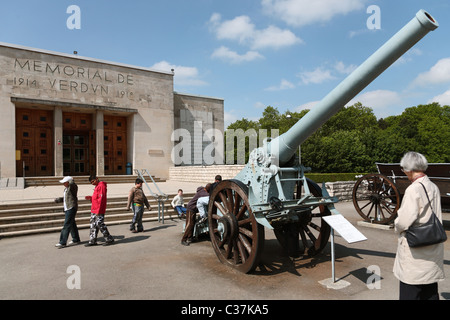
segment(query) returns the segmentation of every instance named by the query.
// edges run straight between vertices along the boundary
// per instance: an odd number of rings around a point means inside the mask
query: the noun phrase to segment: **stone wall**
[[[189,166],[173,167],[169,169],[169,179],[177,181],[196,182],[203,183],[205,184],[214,180],[215,175],[220,174],[223,179],[233,179],[244,167],[244,165],[219,165],[215,166]],[[337,182],[327,182],[325,185],[330,196],[334,196],[338,197],[339,201],[348,201],[352,200],[352,192],[355,181],[339,181]],[[320,188],[321,184],[319,184]]]
[[[224,135],[224,100],[220,98],[197,96],[174,92],[174,126],[175,130],[173,139],[175,144],[174,151],[174,161],[175,165],[220,165],[224,163],[223,139]],[[210,145],[213,144],[214,148]]]
[[[179,181],[204,183],[213,182],[216,175],[220,174],[223,179],[232,179],[243,169],[244,165],[215,165],[211,166],[191,166],[173,167],[169,169],[169,179]]]
[[[332,196],[336,196],[341,201],[348,201],[352,200],[352,193],[355,182],[356,181],[339,181],[337,182],[327,182],[325,185],[327,190],[331,197]]]

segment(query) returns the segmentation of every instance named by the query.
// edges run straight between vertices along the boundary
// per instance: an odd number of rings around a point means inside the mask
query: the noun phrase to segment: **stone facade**
[[[87,129],[94,133],[95,148],[91,148],[95,158],[95,174],[105,175],[106,140],[104,130],[105,119],[109,116],[126,118],[126,160],[133,168],[142,169],[146,168],[153,174],[161,178],[169,178],[169,168],[174,165],[171,157],[174,144],[172,137],[173,132],[190,121],[200,121],[223,132],[223,100],[211,98],[175,94],[173,90],[173,73],[157,71],[139,67],[65,54],[0,43],[0,123],[0,177],[15,177],[23,157],[16,143],[16,109],[39,110],[48,110],[52,116],[52,132],[51,143],[53,148],[52,175],[63,176],[63,143],[65,132],[63,114],[79,114],[88,115],[92,120],[92,127]]]
[[[242,165],[215,165],[211,166],[201,166],[189,167],[183,166],[170,168],[169,173],[170,171],[169,180],[191,182],[198,182],[200,185],[213,182],[216,175],[221,175],[224,180],[228,179],[232,179],[246,166]]]
[[[224,116],[223,99],[189,95],[187,94],[175,93],[175,125],[176,129],[181,129],[185,132],[180,132],[175,138],[176,143],[180,141],[180,137],[191,140],[186,145],[184,152],[190,152],[190,156],[185,157],[181,157],[180,152],[176,152],[174,161],[176,165],[220,165],[224,163],[224,159],[223,148],[224,144],[223,140]],[[175,151],[182,149],[181,147]]]

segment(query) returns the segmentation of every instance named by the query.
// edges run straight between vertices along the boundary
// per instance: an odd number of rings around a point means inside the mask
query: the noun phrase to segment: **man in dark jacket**
[[[76,244],[80,242],[79,231],[75,219],[78,207],[78,196],[77,198],[78,187],[74,181],[72,177],[65,177],[59,182],[64,184],[65,189],[63,197],[55,199],[55,203],[63,203],[64,207],[65,219],[63,228],[60,235],[60,241],[55,245],[57,248],[61,248],[65,247],[70,232],[72,237],[72,241],[68,244]]]
[[[212,194],[213,190],[222,180],[222,176],[221,175],[217,175],[216,174],[214,183],[211,184],[210,192],[208,193]]]
[[[192,241],[193,232],[196,218],[196,214],[198,211],[197,204],[197,200],[201,197],[209,196],[209,190],[212,184],[208,184],[204,187],[198,187],[196,193],[192,199],[191,199],[187,205],[186,222],[185,231],[182,238],[181,243],[186,246],[190,245]]]

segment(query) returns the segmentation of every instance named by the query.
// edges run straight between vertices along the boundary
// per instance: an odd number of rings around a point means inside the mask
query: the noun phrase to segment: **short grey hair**
[[[401,160],[400,165],[404,170],[409,171],[425,172],[427,170],[428,166],[428,162],[424,155],[421,154],[417,152],[414,152],[410,151],[405,154]]]

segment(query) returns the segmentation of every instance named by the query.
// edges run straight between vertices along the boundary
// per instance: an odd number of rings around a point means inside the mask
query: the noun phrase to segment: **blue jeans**
[[[139,205],[133,204],[132,208],[134,213],[133,220],[132,218],[132,222],[130,225],[130,230],[135,230],[135,225],[137,225],[137,231],[141,232],[142,231],[144,230],[142,222],[143,215],[144,211],[144,207],[143,205]]]
[[[187,209],[185,207],[181,206],[175,206],[175,209],[180,217],[184,214],[186,214]]]
[[[74,242],[79,242],[80,240],[78,229],[75,219],[77,211],[77,209],[76,208],[72,208],[66,211],[65,212],[65,220],[63,228],[60,235],[60,239],[59,243],[63,245],[66,245],[69,234],[70,233]]]

